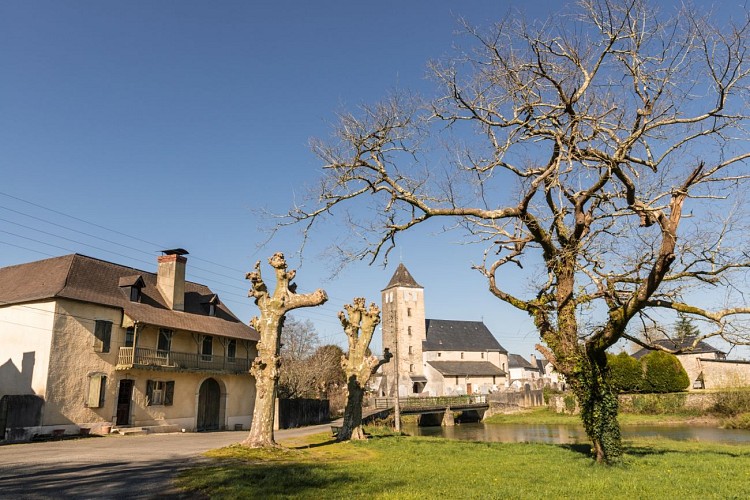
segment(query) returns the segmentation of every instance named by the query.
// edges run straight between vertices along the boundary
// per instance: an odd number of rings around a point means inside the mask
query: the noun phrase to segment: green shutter
[[[110,342],[111,338],[112,322],[101,320],[95,320],[94,343],[93,345],[95,352],[102,352],[106,353],[110,351]]]
[[[110,352],[111,333],[112,329],[112,322],[104,322],[102,342],[103,344],[102,348],[102,352],[106,353]]]
[[[169,406],[173,405],[174,389],[175,381],[166,381],[165,386],[164,405]]]

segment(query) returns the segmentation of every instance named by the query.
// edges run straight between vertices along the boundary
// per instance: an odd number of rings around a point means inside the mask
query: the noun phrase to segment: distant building
[[[538,385],[542,385],[544,372],[540,368],[535,357],[532,357],[531,362],[526,360],[523,356],[516,354],[508,354],[509,378],[509,383],[511,388],[516,389],[521,389],[526,383],[530,384],[532,388],[537,388]]]
[[[205,430],[250,427],[256,386],[248,370],[256,354],[257,332],[237,319],[207,286],[185,281],[186,251],[177,248],[158,258],[158,270],[155,274],[77,254],[43,260],[0,269],[0,440],[21,440],[34,434],[77,433],[81,429],[100,431],[112,427],[149,427],[155,430]]]
[[[726,353],[701,340],[693,349],[676,355],[687,373],[691,383],[689,390],[730,388],[750,385],[750,361],[726,359]],[[695,342],[696,336],[688,336],[682,340],[662,339],[654,343],[670,350],[687,349]],[[653,349],[642,348],[631,355],[639,360],[644,356],[653,351]]]
[[[383,348],[387,348],[397,356],[389,363],[382,367],[379,391],[381,395],[395,396],[397,385],[400,397],[423,395],[435,396],[461,394],[487,393],[506,386],[508,374],[508,353],[499,343],[482,321],[439,320],[425,318],[424,289],[414,279],[404,265],[400,264],[382,294],[382,318]]]

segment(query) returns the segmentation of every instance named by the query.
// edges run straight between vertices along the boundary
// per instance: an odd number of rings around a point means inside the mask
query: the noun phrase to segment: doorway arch
[[[198,395],[197,422],[197,431],[214,431],[220,429],[222,397],[221,385],[214,378],[208,378],[201,383]]]

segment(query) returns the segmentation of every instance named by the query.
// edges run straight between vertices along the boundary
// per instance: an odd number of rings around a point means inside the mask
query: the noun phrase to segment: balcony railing
[[[238,373],[248,373],[252,361],[244,358],[230,358],[222,356],[159,350],[146,348],[120,347],[118,357],[117,369],[122,370],[134,368],[150,368],[168,370],[215,371]]]

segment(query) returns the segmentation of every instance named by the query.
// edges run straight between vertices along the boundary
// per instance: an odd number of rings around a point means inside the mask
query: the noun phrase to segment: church
[[[508,380],[508,352],[499,343],[482,321],[470,321],[431,319],[425,318],[424,288],[417,283],[403,264],[399,264],[389,283],[382,291],[382,341],[384,349],[389,349],[394,356],[391,362],[381,367],[380,395],[395,396],[397,386],[399,397],[418,396],[443,396],[473,394],[486,394],[505,386]]]

